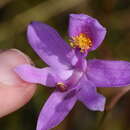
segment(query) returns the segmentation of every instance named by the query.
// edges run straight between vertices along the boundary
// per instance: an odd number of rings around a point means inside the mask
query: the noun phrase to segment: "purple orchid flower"
[[[39,69],[32,66],[26,64],[19,66],[15,69],[16,73],[24,80],[28,82],[34,83],[38,83],[43,85],[51,87],[55,87],[56,89],[51,95],[45,104],[40,113],[37,126],[37,130],[48,130],[58,125],[65,117],[71,110],[75,104],[77,100],[81,101],[88,109],[95,111],[103,111],[105,104],[105,97],[100,94],[96,92],[96,87],[114,87],[127,86],[130,82],[130,63],[123,61],[108,61],[95,59],[91,60],[86,60],[84,56],[87,56],[88,52],[95,50],[99,46],[103,40],[106,34],[106,29],[95,19],[87,15],[81,14],[71,14],[70,17],[69,32],[69,36],[71,41],[70,46],[60,37],[56,30],[49,26],[45,24],[38,22],[32,22],[28,27],[27,34],[29,42],[32,47],[37,53],[49,66],[44,68]]]

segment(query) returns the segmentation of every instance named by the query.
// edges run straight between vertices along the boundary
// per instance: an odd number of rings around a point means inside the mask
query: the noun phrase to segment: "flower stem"
[[[104,128],[105,122],[107,118],[109,113],[111,112],[109,111],[107,111],[105,110],[102,115],[100,120],[99,121],[97,126],[97,130],[104,130]]]

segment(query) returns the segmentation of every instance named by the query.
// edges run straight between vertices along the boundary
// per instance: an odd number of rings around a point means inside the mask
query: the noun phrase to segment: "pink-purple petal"
[[[67,70],[61,69],[53,69],[53,74],[54,72],[57,76],[58,77],[62,80],[60,81],[64,81],[68,79],[73,75],[74,69],[65,69]]]
[[[54,74],[56,73],[53,73],[52,69],[48,67],[40,69],[38,68],[36,68],[28,64],[23,64],[25,65],[21,65],[15,68],[15,71],[21,78],[22,79],[28,82],[33,83],[37,83],[48,86],[52,87],[56,87],[55,86],[58,80],[58,77]]]
[[[115,61],[99,60],[96,59],[92,60],[88,60],[88,67],[86,73],[86,74],[88,78],[92,82],[97,86],[95,87],[115,87],[126,86],[130,84],[130,62],[122,61]]]
[[[81,88],[78,94],[78,99],[89,109],[95,111],[104,111],[105,103],[105,97],[98,93],[97,94],[96,88],[93,83],[89,81],[85,78],[83,78],[78,85],[78,87],[79,87]]]
[[[37,126],[37,130],[49,130],[53,128],[59,124],[60,122],[64,120],[64,119],[71,110],[76,102],[77,100],[76,95],[75,97],[76,91],[74,90],[65,92],[61,92],[56,90],[57,91],[54,91],[48,99],[44,106],[43,107],[40,113],[38,120]]]
[[[69,67],[70,65],[71,67],[71,62],[75,56],[75,55],[72,51],[70,47],[60,36],[57,31],[48,25],[40,23],[41,22],[33,22],[28,26],[27,35],[28,39],[30,44],[32,47],[43,60],[50,66],[54,68],[64,68],[64,69]]]
[[[106,33],[106,29],[95,19],[87,15],[83,14],[72,14],[70,15],[69,28],[69,36],[72,37],[79,35],[80,33],[84,33],[85,34],[91,38],[93,44],[91,48],[88,50],[90,51],[94,50],[101,44],[105,37]]]

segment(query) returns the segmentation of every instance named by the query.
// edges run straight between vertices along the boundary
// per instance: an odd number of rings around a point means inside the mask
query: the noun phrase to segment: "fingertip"
[[[23,64],[32,64],[32,62],[30,58],[20,51],[16,49],[11,49],[4,51],[0,52],[0,58],[2,62],[0,64],[0,109],[0,117],[2,117],[10,113],[15,111],[24,105],[31,99],[34,94],[36,90],[36,85],[34,84],[23,81],[15,72],[13,69],[17,66]]]

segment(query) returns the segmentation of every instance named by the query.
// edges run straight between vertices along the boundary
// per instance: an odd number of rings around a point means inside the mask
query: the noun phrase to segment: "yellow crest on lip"
[[[82,33],[81,33],[77,36],[72,37],[72,40],[70,44],[73,48],[77,48],[76,47],[80,48],[80,52],[84,52],[90,48],[92,47],[92,41],[86,34]]]

